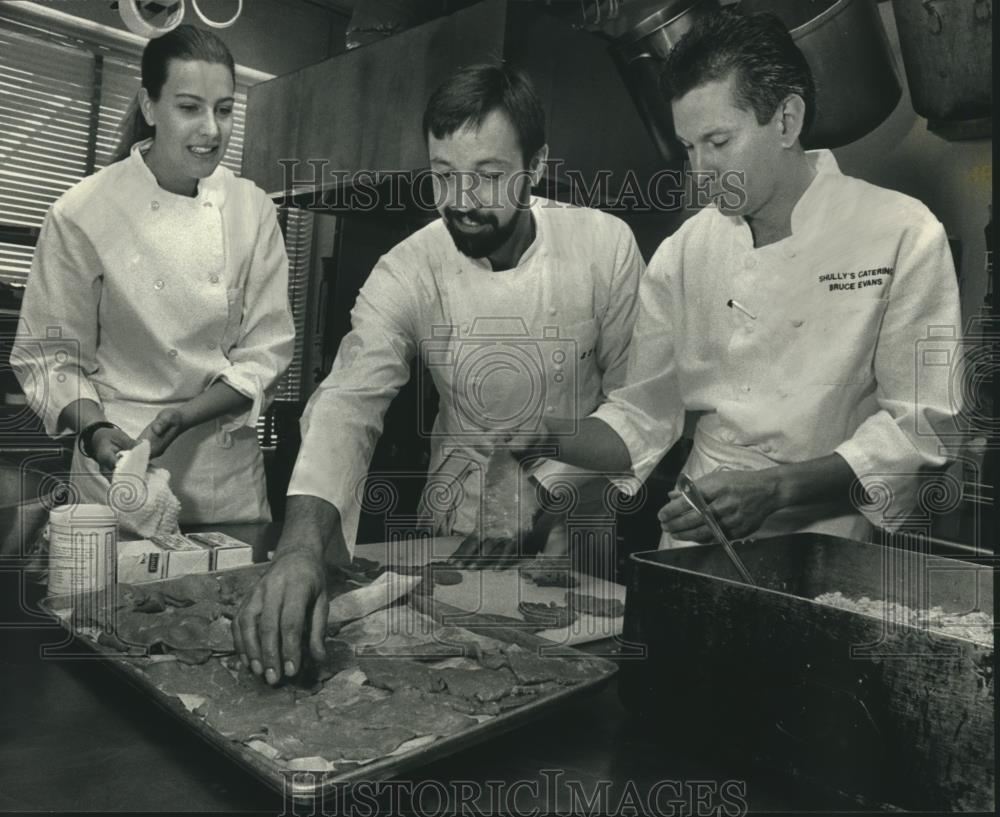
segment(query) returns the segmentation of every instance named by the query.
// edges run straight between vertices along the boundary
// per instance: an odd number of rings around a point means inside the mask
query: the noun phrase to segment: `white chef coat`
[[[829,150],[807,153],[817,175],[792,211],[792,236],[757,249],[745,219],[721,214],[714,206],[701,211],[659,246],[643,279],[627,382],[594,412],[623,438],[630,452],[636,477],[643,480],[682,433],[685,411],[697,414],[694,444],[686,469],[693,479],[718,469],[754,470],[839,453],[874,499],[857,513],[825,505],[791,508],[774,514],[757,535],[809,530],[862,539],[871,533],[869,522],[894,530],[915,506],[919,474],[948,462],[943,447],[957,438],[961,395],[948,388],[955,380],[960,308],[953,264],[943,227],[920,201],[842,174]],[[732,298],[754,317],[726,304]],[[674,544],[667,535],[661,545]]]
[[[249,410],[238,416],[224,416],[183,433],[155,463],[171,470],[171,488],[181,502],[181,523],[270,520],[262,461],[254,427],[273,396],[273,387],[291,360],[295,332],[287,297],[287,258],[273,203],[253,184],[220,165],[210,177],[200,180],[194,198],[175,194],[161,188],[141,156],[153,143],[151,139],[134,146],[130,156],[77,183],[50,208],[40,234],[25,295],[12,365],[30,402],[52,437],[69,433],[56,422],[64,407],[83,397],[101,404],[109,420],[134,437],[162,410],[184,404],[219,379],[253,401]],[[87,501],[106,502],[108,485],[93,462],[76,452],[73,464],[74,483]]]
[[[634,319],[638,280],[644,265],[631,232],[621,219],[593,210],[533,197],[530,207],[537,234],[515,268],[495,273],[486,260],[470,259],[459,252],[440,219],[407,238],[379,260],[360,292],[352,314],[352,331],[343,339],[331,372],[310,399],[302,419],[302,443],[288,495],[313,495],[329,501],[340,510],[345,540],[353,549],[368,466],[389,403],[410,375],[410,361],[419,354],[431,375],[441,400],[433,427],[431,457],[424,507],[432,515],[437,533],[470,533],[476,527],[489,441],[500,428],[535,429],[544,418],[579,418],[587,415],[623,380]],[[548,466],[539,480],[548,487],[561,478],[571,482],[585,472],[567,465]],[[419,418],[413,418],[413,434],[421,433]]]

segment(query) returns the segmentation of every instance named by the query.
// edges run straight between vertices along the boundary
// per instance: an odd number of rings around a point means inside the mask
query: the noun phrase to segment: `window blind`
[[[97,61],[92,53],[21,35],[0,27],[0,280],[23,287],[30,268],[34,239],[48,209],[59,196],[86,174],[89,143],[92,137],[92,118],[95,65]]]
[[[292,365],[278,385],[275,400],[297,402],[303,399],[303,366],[308,285],[312,255],[314,216],[312,212],[296,208],[288,208],[286,212],[286,248],[289,259],[289,301],[295,324],[296,335]]]

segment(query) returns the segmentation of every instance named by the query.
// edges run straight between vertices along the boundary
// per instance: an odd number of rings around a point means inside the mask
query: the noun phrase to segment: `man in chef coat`
[[[815,90],[807,62],[776,17],[725,12],[703,19],[676,47],[663,74],[677,132],[694,170],[709,174],[713,201],[661,244],[643,278],[626,384],[581,423],[577,436],[562,438],[559,459],[589,468],[631,471],[642,481],[682,433],[686,411],[698,420],[686,469],[732,537],[813,531],[866,540],[873,524],[892,530],[916,508],[922,478],[948,464],[947,446],[959,438],[960,397],[949,389],[962,378],[956,358],[961,312],[955,274],[944,228],[919,200],[843,175],[831,151],[803,151],[799,138],[814,116]],[[711,532],[675,491],[660,512],[664,546],[712,541]]]
[[[410,376],[410,362],[418,354],[432,375],[441,400],[432,435],[431,463],[424,507],[439,534],[469,534],[476,548],[482,488],[497,438],[507,432],[537,430],[545,417],[571,424],[590,413],[623,380],[635,315],[638,280],[644,265],[631,232],[621,220],[595,210],[573,207],[530,196],[531,187],[540,181],[547,155],[543,110],[525,75],[508,68],[482,65],[459,70],[433,94],[425,112],[424,127],[442,218],[413,234],[380,259],[359,294],[352,316],[352,330],[343,340],[331,372],[312,397],[302,418],[302,445],[290,484],[285,526],[272,567],[247,600],[233,624],[237,648],[255,671],[271,683],[298,670],[303,635],[315,656],[320,656],[327,609],[323,565],[347,563],[351,557],[368,466],[389,403]],[[545,462],[535,472],[545,487],[579,469]]]

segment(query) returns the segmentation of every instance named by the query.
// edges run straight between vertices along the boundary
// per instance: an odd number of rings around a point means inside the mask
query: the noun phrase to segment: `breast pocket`
[[[884,299],[861,299],[848,303],[839,303],[826,306],[811,317],[804,320],[801,328],[811,325],[802,338],[803,342],[795,344],[791,353],[803,356],[802,361],[806,382],[815,385],[847,385],[863,383],[872,377],[874,356],[881,324],[888,301]]]
[[[596,343],[598,335],[598,327],[596,319],[592,318],[569,325],[565,331],[567,339],[571,341],[574,347],[574,357],[579,363],[593,366],[596,355]]]
[[[225,327],[221,344],[223,350],[228,351],[238,343],[241,333],[244,305],[244,293],[242,288],[235,288],[226,290],[227,312],[225,322]]]
[[[551,338],[551,345],[542,343],[547,378],[551,391],[551,396],[548,402],[552,414],[563,417],[578,417],[589,408],[581,405],[581,401],[586,399],[592,389],[592,381],[597,372],[596,362],[598,330],[596,320],[588,319],[562,327],[558,340]]]

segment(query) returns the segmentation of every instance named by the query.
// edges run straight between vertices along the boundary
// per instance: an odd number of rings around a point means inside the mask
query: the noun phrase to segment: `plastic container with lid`
[[[104,590],[115,585],[117,533],[117,516],[109,506],[98,504],[72,504],[54,508],[49,514],[49,593],[54,596],[75,595]]]

